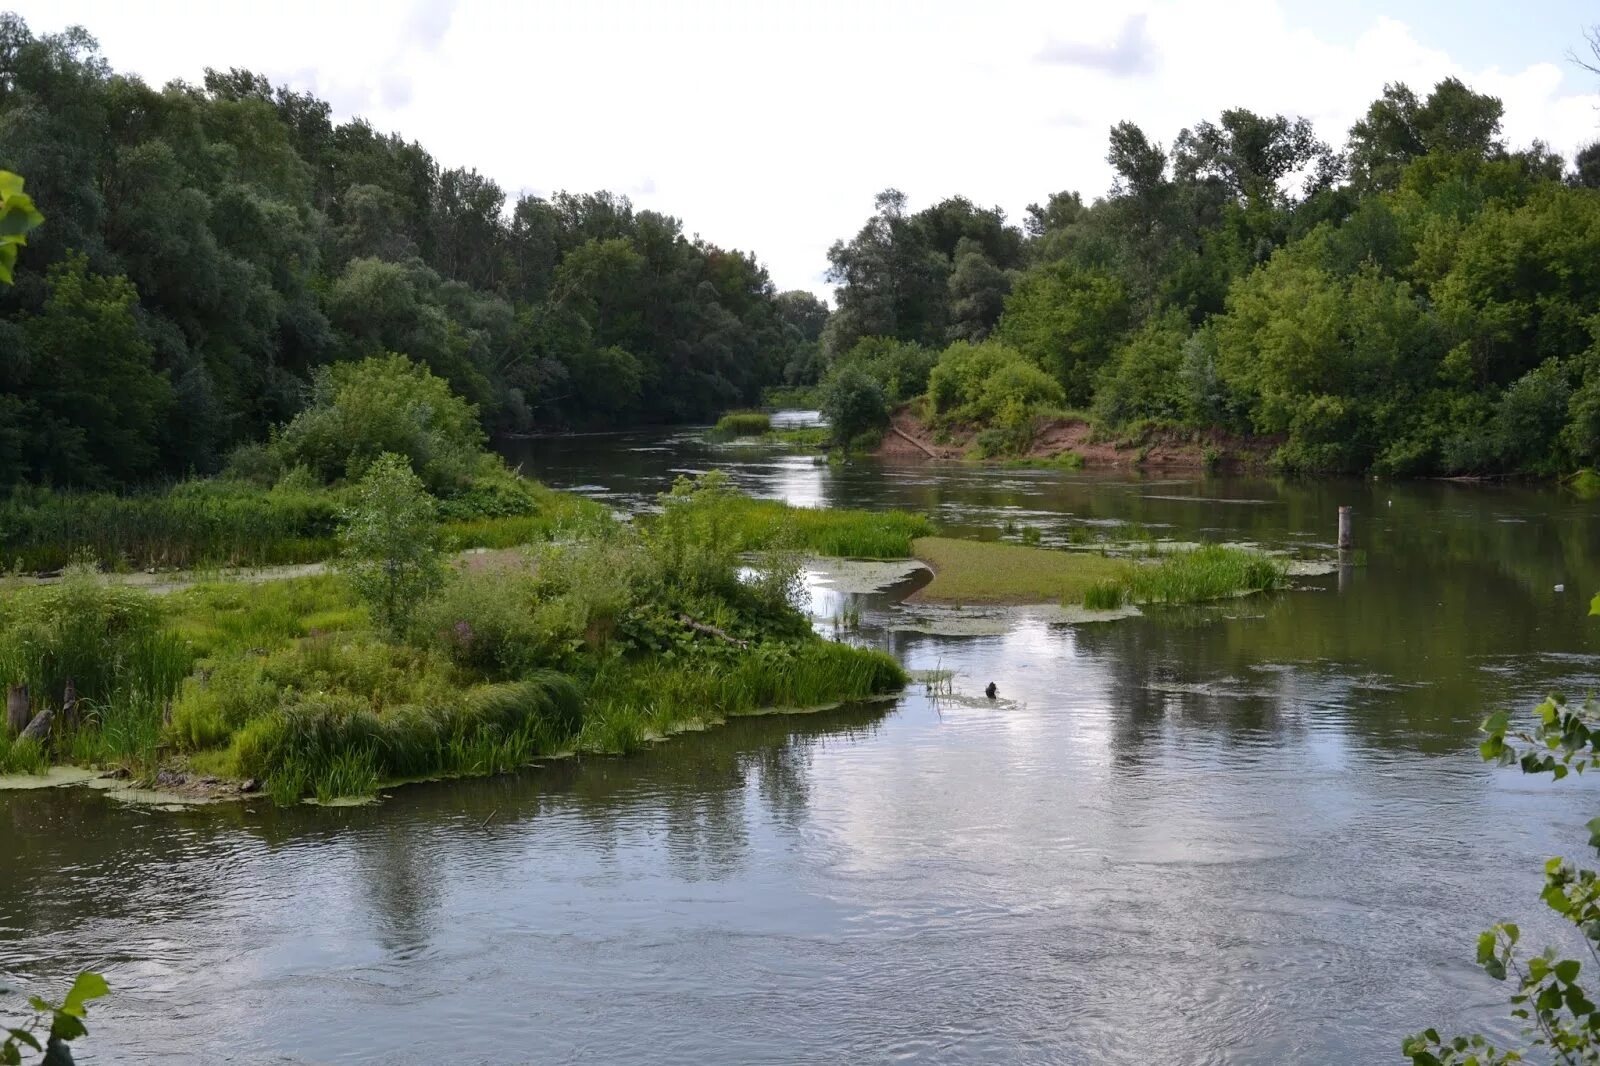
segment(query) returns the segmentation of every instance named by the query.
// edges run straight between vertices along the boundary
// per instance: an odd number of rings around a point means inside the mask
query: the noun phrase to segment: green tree
[[[437,525],[437,504],[403,456],[384,453],[370,465],[356,489],[353,502],[344,514],[340,534],[339,570],[370,609],[374,623],[395,639],[404,634],[421,600],[443,584],[444,572]]]
[[[9,460],[0,464],[11,476],[93,486],[136,480],[157,471],[161,428],[173,400],[170,382],[154,365],[154,355],[137,318],[137,293],[128,279],[91,273],[84,257],[74,257],[49,270],[44,307],[12,329],[13,357],[0,364],[0,456]]]
[[[1055,378],[1061,384],[1068,402],[1076,406],[1086,405],[1092,397],[1096,373],[1110,356],[1130,322],[1131,310],[1125,288],[1118,278],[1103,270],[1077,268],[1065,262],[1024,272],[1007,299],[997,335]]]
[[[880,383],[859,367],[847,365],[830,374],[823,384],[820,408],[821,414],[828,420],[834,442],[841,447],[848,447],[863,435],[886,427],[889,423],[888,405]]]

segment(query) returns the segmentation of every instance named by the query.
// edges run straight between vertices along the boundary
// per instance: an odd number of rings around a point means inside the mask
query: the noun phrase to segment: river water
[[[1339,504],[1353,504],[1365,564],[1265,597],[1072,627],[1023,616],[975,637],[915,632],[899,588],[861,597],[860,641],[889,649],[913,670],[954,670],[949,692],[916,685],[898,701],[813,714],[743,719],[627,757],[561,762],[514,777],[399,788],[377,807],[277,810],[264,803],[168,813],[121,805],[84,789],[0,793],[0,977],[50,991],[85,965],[105,971],[115,992],[94,1009],[83,1062],[881,1062],[1248,1063],[1397,1061],[1401,1036],[1432,1024],[1504,1032],[1503,988],[1471,965],[1474,933],[1501,917],[1519,918],[1533,944],[1559,935],[1536,899],[1544,857],[1579,853],[1600,800],[1589,781],[1544,782],[1480,763],[1476,725],[1493,707],[1527,708],[1550,688],[1582,695],[1600,677],[1600,623],[1586,620],[1588,597],[1600,588],[1595,506],[1547,488],[1146,476],[929,465],[827,467],[777,449],[706,445],[696,433],[673,431],[516,442],[509,450],[528,472],[629,509],[645,505],[678,474],[723,467],[748,491],[801,504],[911,508],[960,531],[994,537],[1005,522],[1038,528],[1046,544],[1135,524],[1161,537],[1246,541],[1305,554],[1326,553]],[[839,595],[820,590],[819,620],[840,612]]]

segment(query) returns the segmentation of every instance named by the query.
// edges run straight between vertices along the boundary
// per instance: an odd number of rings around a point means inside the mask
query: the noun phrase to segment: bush
[[[478,470],[484,439],[476,407],[452,392],[447,382],[402,355],[390,354],[351,363],[336,364],[318,370],[311,404],[283,429],[271,446],[282,468],[304,465],[325,482],[360,479],[381,454],[400,455],[432,491],[444,493],[464,486]]]
[[[395,637],[404,632],[421,599],[440,585],[443,575],[437,522],[437,505],[401,456],[383,455],[372,464],[358,487],[340,533],[341,548],[340,569],[369,609],[375,622]]]
[[[860,368],[847,366],[829,375],[822,388],[821,412],[830,424],[834,442],[842,447],[848,447],[863,435],[884,429],[889,423],[888,402],[882,386]]]
[[[886,401],[891,405],[903,403],[921,394],[926,390],[930,372],[938,359],[938,352],[916,344],[886,337],[864,337],[834,362],[829,374],[837,374],[849,368],[860,370],[882,387]]]
[[[1093,409],[1097,419],[1109,426],[1119,427],[1143,420],[1173,423],[1185,418],[1191,407],[1182,373],[1189,330],[1182,314],[1173,312],[1151,320],[1118,349],[1098,374]]]
[[[1050,407],[1059,407],[1064,401],[1064,394],[1059,384],[1046,373],[1027,361],[1018,351],[991,339],[980,344],[957,342],[947,348],[930,374],[929,393],[935,416],[944,421],[987,423],[997,418],[1010,405],[1031,413]]]

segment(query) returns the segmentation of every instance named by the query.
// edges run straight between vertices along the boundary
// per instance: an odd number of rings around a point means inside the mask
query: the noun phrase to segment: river
[[[747,491],[800,504],[912,508],[957,531],[993,536],[1006,521],[1038,528],[1046,544],[1134,523],[1162,536],[1244,541],[1315,554],[1330,544],[1338,505],[1352,504],[1365,564],[1269,596],[1074,627],[1023,617],[976,637],[917,633],[896,589],[861,597],[860,641],[889,649],[910,668],[955,670],[951,693],[915,685],[899,701],[812,714],[743,719],[627,757],[560,762],[513,777],[400,788],[374,807],[274,809],[264,802],[170,813],[126,806],[82,789],[0,793],[0,976],[52,990],[86,965],[106,972],[114,994],[93,1008],[83,1062],[879,1062],[1248,1063],[1397,1061],[1401,1036],[1429,1025],[1505,1032],[1505,993],[1471,963],[1475,933],[1500,917],[1518,918],[1535,946],[1559,934],[1537,899],[1543,858],[1582,854],[1586,819],[1600,811],[1592,780],[1550,783],[1479,762],[1476,725],[1494,707],[1528,708],[1549,688],[1581,695],[1600,677],[1600,622],[1585,618],[1600,577],[1595,506],[1551,488],[1187,477],[868,463],[832,468],[779,449],[711,445],[680,429],[508,444],[527,472],[629,509],[645,505],[677,475],[721,466]],[[839,611],[838,594],[818,592],[818,626]]]

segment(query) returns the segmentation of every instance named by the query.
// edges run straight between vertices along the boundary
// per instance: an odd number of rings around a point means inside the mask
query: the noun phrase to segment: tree
[[[1067,402],[1077,406],[1086,405],[1092,397],[1095,375],[1109,357],[1129,323],[1131,311],[1126,291],[1120,280],[1104,270],[1075,268],[1067,262],[1047,267],[1036,267],[1020,276],[1007,300],[997,335],[1055,378],[1065,390]]]
[[[854,366],[844,366],[828,376],[823,385],[820,412],[829,422],[834,443],[841,447],[848,447],[863,435],[886,427],[889,423],[888,405],[881,385],[863,370]]]
[[[158,469],[160,432],[173,401],[171,383],[154,365],[154,351],[141,328],[137,313],[137,292],[126,277],[92,274],[84,257],[75,257],[49,270],[44,307],[10,328],[12,357],[0,364],[0,402],[0,427],[0,456],[12,460],[0,464],[10,477],[46,480],[57,484],[98,486],[148,477]]]
[[[340,570],[370,610],[374,623],[396,640],[404,634],[415,611],[425,597],[443,583],[444,572],[437,528],[437,504],[403,456],[385,453],[371,464],[357,487],[353,503],[342,516]]]

